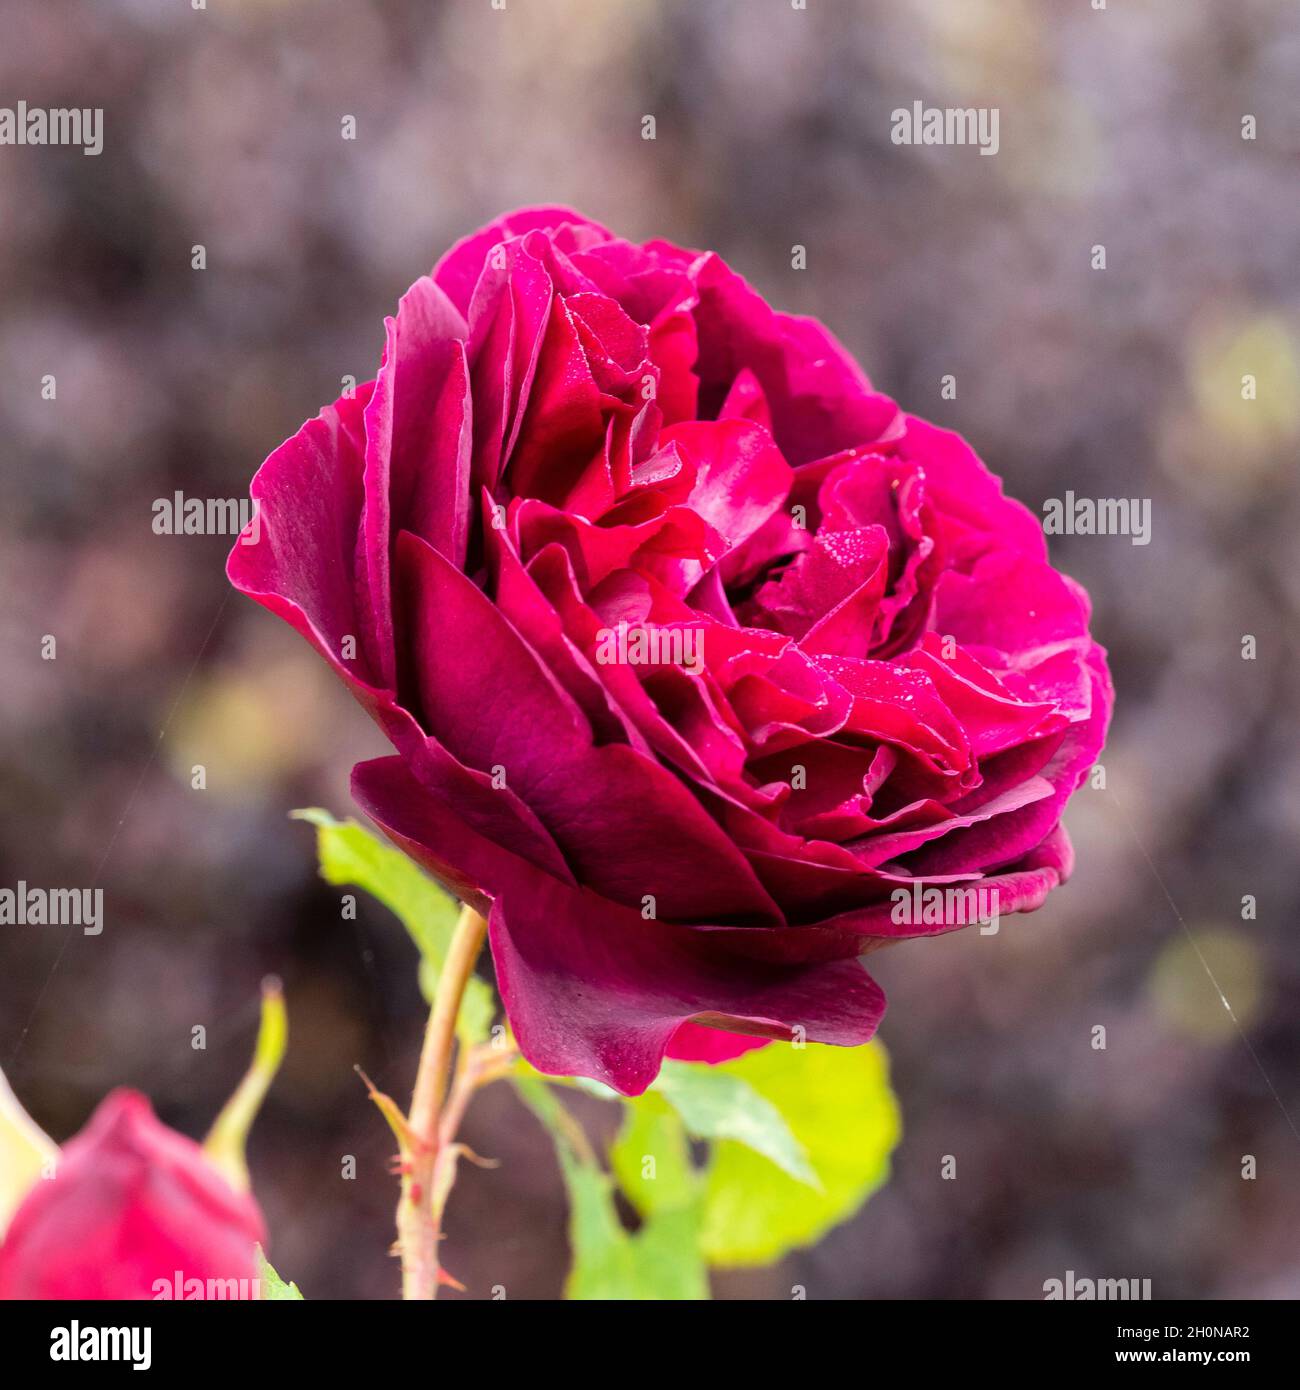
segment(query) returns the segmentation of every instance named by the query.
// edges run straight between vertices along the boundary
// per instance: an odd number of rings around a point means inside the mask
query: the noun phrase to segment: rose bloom
[[[523,1054],[544,1073],[588,1075],[633,1095],[651,1083],[665,1054],[718,1060],[770,1036],[855,1045],[873,1036],[885,999],[858,958],[890,941],[954,928],[964,914],[898,911],[896,890],[981,888],[1003,914],[1037,908],[1072,867],[1061,811],[1101,749],[1113,698],[1102,649],[1089,636],[1087,594],[1048,564],[1042,530],[958,436],[899,411],[819,322],[775,312],[718,257],[657,241],[634,246],[566,208],[517,211],[458,244],[400,300],[377,377],[328,407],[267,459],[252,485],[260,526],[233,547],[231,582],[297,628],[327,659],[398,750],[354,768],[354,797],[387,834],[450,889],[487,915],[498,986]]]
[[[250,1297],[255,1276],[255,1244],[266,1240],[261,1215],[251,1195],[236,1192],[195,1143],[159,1122],[144,1095],[118,1089],[102,1102],[81,1132],[64,1147],[53,1179],[38,1179],[14,1213],[0,1248],[0,1299],[91,1300],[182,1298],[201,1286],[205,1297]]]

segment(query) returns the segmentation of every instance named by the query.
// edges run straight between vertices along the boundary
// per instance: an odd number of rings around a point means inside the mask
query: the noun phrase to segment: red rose
[[[1087,595],[1048,565],[1041,528],[957,436],[899,412],[819,323],[775,312],[716,256],[656,242],[635,246],[563,208],[516,212],[462,242],[403,296],[376,380],[326,409],[268,459],[254,483],[260,527],[233,548],[231,582],[291,623],[319,649],[393,741],[399,756],[358,765],[353,792],[386,832],[460,896],[487,913],[499,988],[523,1052],[541,1071],[597,1077],[630,1094],[645,1089],[670,1046],[697,1050],[703,1024],[734,1033],[856,1044],[872,1036],[885,1001],[856,957],[892,940],[961,926],[951,907],[899,914],[898,893],[979,888],[996,893],[999,914],[1035,909],[1071,868],[1061,812],[1104,741],[1112,698],[1103,652],[1089,637]]]

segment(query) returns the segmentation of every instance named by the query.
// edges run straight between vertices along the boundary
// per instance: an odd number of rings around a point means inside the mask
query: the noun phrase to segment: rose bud
[[[249,1297],[255,1275],[255,1246],[265,1238],[261,1216],[250,1194],[236,1192],[195,1142],[161,1124],[143,1094],[117,1089],[101,1103],[83,1130],[64,1147],[54,1179],[38,1181],[15,1213],[0,1249],[0,1299],[152,1299],[165,1288],[168,1296],[184,1297],[184,1285],[197,1279],[206,1293],[212,1281],[237,1281],[227,1296]]]
[[[652,1082],[667,1052],[713,1060],[766,1036],[856,1045],[873,1036],[885,1001],[858,958],[882,945],[1039,907],[1073,864],[1061,813],[1103,745],[1113,699],[1104,651],[1090,638],[1088,596],[1049,565],[1042,529],[959,437],[900,411],[820,323],[776,312],[718,257],[656,241],[636,246],[565,208],[517,211],[461,242],[408,290],[391,320],[377,377],[327,407],[267,459],[252,485],[259,519],[232,548],[230,581],[295,627],[321,653],[391,740],[397,755],[356,766],[353,795],[388,836],[488,919],[497,981],[522,1053],[543,1073],[588,1075],[632,1095]]]
[[[49,1299],[258,1298],[257,1247],[266,1240],[261,1212],[249,1191],[244,1145],[252,1120],[283,1055],[287,1029],[278,982],[270,979],[263,987],[262,1022],[253,1064],[219,1116],[203,1147],[159,1122],[145,1096],[128,1089],[115,1090],[102,1101],[82,1130],[59,1152],[26,1115],[0,1076],[0,1152],[8,1167],[21,1167],[31,1181],[5,1228],[0,1210],[0,1299]]]

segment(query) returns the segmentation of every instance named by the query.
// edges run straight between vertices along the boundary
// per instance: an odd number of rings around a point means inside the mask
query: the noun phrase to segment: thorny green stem
[[[444,966],[440,974],[425,1034],[409,1115],[410,1151],[403,1154],[401,1194],[397,1211],[398,1248],[401,1256],[404,1300],[435,1300],[441,1273],[438,1255],[442,1210],[454,1171],[454,1132],[474,1087],[486,1078],[475,1062],[475,1052],[463,1051],[452,1096],[447,1094],[456,1023],[460,1003],[486,936],[487,920],[466,904],[455,928]]]

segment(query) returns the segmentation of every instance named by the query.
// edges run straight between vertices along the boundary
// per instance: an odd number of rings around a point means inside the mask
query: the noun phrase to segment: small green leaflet
[[[794,1248],[814,1243],[830,1228],[848,1219],[888,1177],[890,1155],[900,1135],[899,1110],[889,1083],[886,1052],[878,1042],[856,1048],[775,1043],[722,1064],[717,1070],[742,1080],[778,1109],[818,1177],[817,1188],[798,1181],[754,1148],[730,1138],[715,1144],[707,1169],[702,1248],[710,1264],[725,1267],[769,1264]]]
[[[292,817],[312,823],[317,829],[317,847],[321,876],[334,886],[355,885],[372,894],[400,919],[420,952],[420,986],[425,999],[431,1004],[437,977],[443,965],[459,911],[457,902],[402,852],[384,842],[354,820],[340,821],[321,808],[308,808],[292,812]],[[486,1039],[496,1010],[492,992],[485,982],[473,977],[464,994],[456,1030],[463,1043],[476,1043]]]
[[[734,1140],[766,1158],[797,1182],[819,1189],[822,1184],[801,1143],[792,1132],[780,1110],[744,1078],[720,1067],[667,1060],[651,1089],[673,1105],[691,1135],[697,1139]]]
[[[764,1155],[795,1180],[818,1188],[821,1183],[799,1140],[794,1136],[779,1110],[744,1079],[713,1065],[666,1060],[657,1079],[643,1097],[626,1099],[601,1082],[573,1077],[572,1084],[599,1098],[622,1103],[635,1110],[658,1096],[668,1102],[680,1117],[692,1138],[714,1140],[733,1139]]]
[[[546,1082],[524,1067],[513,1077],[519,1096],[552,1136],[570,1201],[569,1231],[573,1262],[566,1286],[566,1297],[573,1300],[697,1300],[709,1298],[707,1274],[698,1249],[700,1202],[696,1184],[678,1194],[687,1200],[668,1202],[648,1209],[642,1228],[633,1234],[624,1229],[613,1201],[613,1179],[598,1165],[575,1121]]]
[[[592,1158],[584,1162],[556,1141],[566,1173],[572,1201],[585,1203],[581,1226],[572,1231],[576,1259],[569,1297],[653,1296],[600,1293],[613,1280],[607,1246],[648,1237],[651,1250],[663,1231],[683,1241],[693,1231],[695,1259],[720,1268],[772,1263],[794,1248],[814,1243],[830,1228],[850,1218],[887,1177],[889,1156],[899,1136],[898,1106],[889,1085],[886,1053],[880,1043],[854,1048],[776,1043],[720,1065],[667,1061],[650,1089],[640,1097],[623,1098],[603,1084],[581,1079],[551,1079],[551,1086],[569,1086],[622,1106],[623,1120],[609,1156],[613,1177],[646,1224],[635,1238],[620,1229],[605,1177]],[[533,1107],[554,1134],[577,1128],[538,1074],[521,1062],[519,1078],[553,1105],[549,1118]],[[709,1141],[709,1156],[700,1169],[691,1161],[690,1138]]]
[[[257,1244],[255,1251],[259,1296],[262,1301],[303,1301],[303,1296],[295,1283],[283,1281],[267,1260],[261,1246]]]
[[[625,1103],[623,1122],[610,1154],[611,1168],[621,1188],[641,1215],[700,1204],[703,1194],[702,1176],[692,1163],[685,1129],[677,1113],[660,1097],[648,1094]]]

